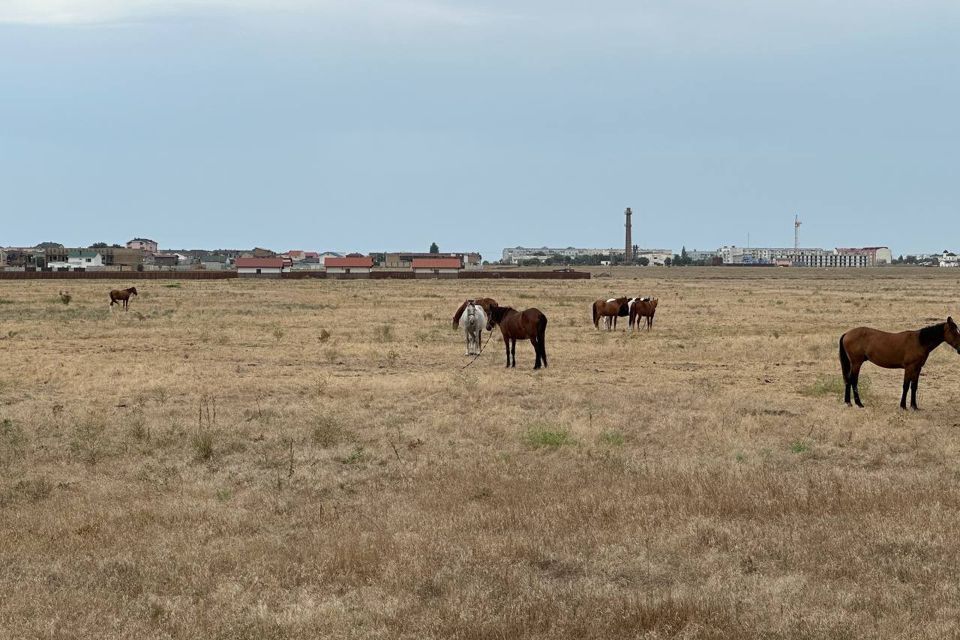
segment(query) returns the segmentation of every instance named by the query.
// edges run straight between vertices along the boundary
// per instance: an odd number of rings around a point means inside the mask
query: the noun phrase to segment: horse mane
[[[498,320],[504,317],[511,311],[516,311],[512,307],[506,306],[506,307],[497,305],[491,308],[491,317],[492,317]]]
[[[938,323],[938,324],[925,327],[919,330],[919,338],[921,345],[927,348],[932,348],[937,346],[943,342],[944,327],[947,323]]]
[[[462,304],[457,310],[453,317],[453,326],[456,327],[458,326],[462,315],[469,301],[470,300],[465,300]]]

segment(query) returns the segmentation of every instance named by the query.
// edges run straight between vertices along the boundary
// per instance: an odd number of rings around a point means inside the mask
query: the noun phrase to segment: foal
[[[908,387],[911,391],[911,408],[917,409],[916,395],[920,372],[931,351],[944,342],[960,352],[960,330],[952,317],[948,317],[946,322],[926,327],[919,330],[890,333],[866,327],[855,328],[841,336],[839,344],[839,355],[845,386],[844,402],[850,406],[851,389],[857,406],[863,407],[858,391],[858,379],[861,366],[866,360],[884,368],[905,369],[900,407],[905,410]]]
[[[120,304],[126,312],[128,308],[129,299],[131,295],[137,296],[138,294],[136,287],[131,287],[123,290],[112,290],[109,295],[111,300],[110,305],[111,309],[114,304]]]
[[[489,309],[487,326],[487,330],[491,331],[495,324],[499,326],[505,343],[507,362],[506,367],[516,367],[515,351],[517,339],[529,339],[535,350],[536,356],[534,369],[540,369],[541,365],[547,368],[547,357],[545,349],[545,331],[547,324],[547,317],[537,309],[533,308],[521,312],[509,307],[500,307],[495,304]]]

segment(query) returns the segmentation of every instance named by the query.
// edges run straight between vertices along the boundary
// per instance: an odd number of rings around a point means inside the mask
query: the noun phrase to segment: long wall
[[[56,279],[77,280],[87,279],[100,280],[211,280],[234,279],[238,277],[237,271],[63,271],[54,272],[46,271],[0,271],[0,280],[52,280]],[[569,271],[507,270],[501,271],[464,270],[456,274],[442,274],[439,279],[547,279],[556,280],[579,279],[590,279],[590,272]],[[286,272],[279,276],[283,279],[415,279],[415,274],[411,271],[373,271],[368,274],[328,274],[322,271],[312,272]],[[246,275],[243,279],[271,279],[270,275]],[[416,279],[427,279],[422,276]],[[278,279],[275,274],[272,279]]]

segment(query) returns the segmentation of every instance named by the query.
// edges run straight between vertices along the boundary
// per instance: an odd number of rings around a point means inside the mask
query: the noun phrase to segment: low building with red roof
[[[328,274],[370,275],[369,274],[373,266],[373,259],[368,256],[350,256],[346,257],[327,257],[324,262],[325,269]]]
[[[277,257],[275,258],[236,258],[235,263],[239,276],[268,276],[279,277],[289,265],[285,259]]]
[[[416,258],[412,260],[411,266],[416,277],[456,277],[463,264],[461,258],[457,257],[436,257],[434,258]]]

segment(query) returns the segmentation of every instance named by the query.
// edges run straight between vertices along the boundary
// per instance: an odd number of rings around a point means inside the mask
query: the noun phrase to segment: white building
[[[235,263],[239,276],[256,276],[279,277],[284,271],[285,260],[281,258],[236,258]]]
[[[84,269],[91,268],[102,267],[104,264],[102,255],[98,252],[91,250],[87,250],[71,249],[68,254],[68,260],[65,262],[60,261],[56,262],[48,262],[47,267],[54,270],[68,269],[72,271],[80,268]]]
[[[324,265],[328,258],[340,258],[344,256],[340,253],[328,251],[318,253],[319,264]]]
[[[573,247],[561,248],[555,248],[543,247],[539,248],[519,247],[502,249],[502,263],[516,264],[528,260],[537,260],[541,262],[558,257],[572,259],[593,256],[603,256],[602,262],[610,263],[623,260],[625,253],[623,249],[607,248],[577,248]],[[636,248],[635,257],[647,257],[651,264],[661,265],[665,263],[666,258],[672,258],[674,252],[670,249],[652,249]]]
[[[555,248],[543,247],[539,248],[519,247],[502,249],[502,262],[516,264],[526,260],[534,260],[544,261],[550,258],[559,257],[573,258],[598,255],[605,256],[624,255],[624,249],[577,248],[573,247],[561,248]]]
[[[669,258],[671,261],[674,255],[672,249],[637,249],[635,258],[648,258],[650,265],[659,266],[664,266]]]
[[[135,238],[127,242],[126,247],[132,249],[139,249],[151,253],[156,253],[158,250],[158,242],[145,238]]]
[[[724,264],[790,264],[798,266],[819,267],[871,267],[892,263],[892,254],[888,247],[839,248],[832,250],[817,248],[780,248],[723,246],[718,253]]]
[[[939,267],[960,267],[960,256],[954,253],[945,250],[938,258]]]

